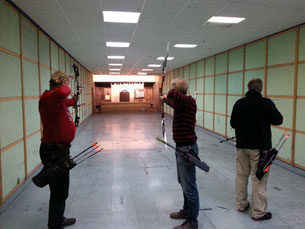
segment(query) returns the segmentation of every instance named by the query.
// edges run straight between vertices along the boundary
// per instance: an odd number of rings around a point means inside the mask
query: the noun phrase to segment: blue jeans
[[[186,218],[192,225],[197,226],[198,224],[197,218],[199,211],[199,195],[196,182],[196,172],[195,165],[190,163],[190,162],[185,160],[180,154],[180,153],[176,151],[177,171],[178,182],[181,184],[183,192],[184,200],[183,210],[186,214]],[[178,146],[176,147],[184,152],[188,152],[192,149],[198,156],[198,146],[196,142],[195,144],[188,146]]]

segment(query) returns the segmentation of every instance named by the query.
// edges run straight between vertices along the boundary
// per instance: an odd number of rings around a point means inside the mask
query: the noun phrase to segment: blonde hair
[[[59,70],[57,71],[52,74],[51,75],[50,84],[55,85],[60,85],[71,78],[72,77],[65,74],[65,73]]]
[[[180,78],[176,78],[172,80],[171,83],[172,88],[182,92],[186,94],[186,93],[188,89],[188,84],[186,80]]]

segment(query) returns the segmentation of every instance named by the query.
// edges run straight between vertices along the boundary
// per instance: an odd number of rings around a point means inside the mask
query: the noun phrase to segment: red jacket
[[[45,143],[51,143],[56,144],[60,143],[64,144],[68,144],[74,139],[76,131],[72,116],[68,109],[68,107],[75,105],[75,100],[66,98],[70,95],[71,89],[67,86],[63,85],[59,87],[52,90],[45,90],[45,91],[40,98],[39,103],[39,110],[43,127],[43,135],[41,141]]]

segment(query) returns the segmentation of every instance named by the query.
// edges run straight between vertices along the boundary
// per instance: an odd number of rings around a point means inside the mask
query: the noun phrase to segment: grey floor
[[[184,221],[170,219],[168,214],[182,207],[182,191],[176,180],[176,169],[174,152],[155,140],[154,138],[161,135],[160,118],[159,113],[142,113],[131,113],[95,114],[82,124],[72,145],[71,154],[75,154],[97,139],[101,141],[105,150],[91,159],[76,167],[71,172],[71,178],[70,195],[67,202],[66,216],[72,216],[77,218],[77,223],[70,229],[170,229]],[[235,149],[233,145],[226,143],[220,144],[217,136],[198,128],[197,132],[200,151],[200,157],[210,165],[211,169],[208,174],[197,170],[197,179],[200,195],[199,227],[206,229],[252,229],[256,228],[305,229],[305,180],[304,173],[297,174],[279,164],[272,167],[268,185],[268,209],[273,213],[273,217],[270,221],[262,222],[254,222],[250,217],[250,213],[244,214],[236,211],[234,203]],[[45,229],[47,220],[49,189],[35,187],[33,183],[28,182],[2,206],[0,218],[0,229]],[[174,143],[171,139],[171,117],[166,116],[167,133],[169,142]]]

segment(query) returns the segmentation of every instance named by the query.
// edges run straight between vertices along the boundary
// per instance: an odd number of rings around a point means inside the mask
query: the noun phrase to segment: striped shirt
[[[167,104],[174,109],[173,132],[173,138],[175,142],[178,146],[183,146],[195,144],[197,140],[197,137],[195,131],[196,115],[197,107],[195,99],[182,93],[183,92],[173,89],[168,92],[167,99],[162,100]]]

